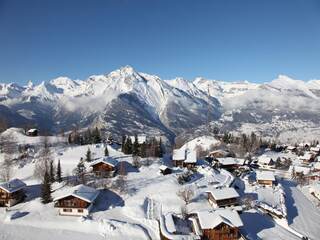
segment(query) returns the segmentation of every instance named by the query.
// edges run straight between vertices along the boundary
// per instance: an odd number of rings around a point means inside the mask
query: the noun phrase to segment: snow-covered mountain
[[[203,99],[205,95],[195,88],[201,95],[194,94],[174,87],[156,76],[136,72],[132,67],[126,66],[105,75],[94,75],[83,81],[62,77],[34,86],[33,84],[23,87],[11,84],[1,84],[1,105],[7,108],[14,114],[21,116],[25,121],[29,121],[45,129],[57,131],[62,128],[66,130],[70,129],[75,125],[79,127],[85,127],[93,124],[120,133],[138,131],[151,132],[157,134],[163,134],[170,138],[185,128],[191,128],[205,123],[208,104],[214,111],[214,118],[217,119],[221,114],[219,101],[212,97]],[[14,119],[10,118],[8,122],[15,126]]]
[[[295,80],[283,75],[268,83],[258,84],[245,81],[227,82],[197,78],[193,81],[188,81],[182,78],[163,80],[156,76],[135,71],[131,66],[125,66],[108,74],[102,75],[93,75],[85,80],[75,80],[65,77],[61,77],[36,85],[30,83],[26,86],[20,86],[16,84],[0,84],[0,117],[6,119],[10,126],[32,124],[49,131],[69,130],[75,127],[81,128],[94,125],[119,134],[146,132],[150,134],[162,134],[170,139],[186,130],[200,127],[206,123],[209,108],[210,120],[222,127],[231,130],[241,130],[245,124],[255,125],[269,124],[277,126],[278,121],[305,121],[318,127],[320,116],[319,106],[320,94],[320,80],[313,80],[306,82],[299,80]]]

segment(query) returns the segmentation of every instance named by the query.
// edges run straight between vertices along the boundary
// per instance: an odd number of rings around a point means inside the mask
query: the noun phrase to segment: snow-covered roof
[[[226,187],[228,188],[220,188],[222,189],[216,188],[217,189],[208,190],[205,192],[211,193],[215,200],[221,200],[233,198],[238,198],[239,196],[238,192],[233,188],[232,188]]]
[[[258,180],[260,180],[265,181],[263,180],[270,181],[275,181],[275,177],[273,172],[269,171],[260,171],[256,172],[256,179]]]
[[[229,209],[220,209],[216,210],[206,210],[197,212],[198,217],[201,229],[213,229],[222,223],[224,223],[232,227],[239,227],[243,226],[243,224],[238,213]]]
[[[270,156],[262,155],[258,157],[258,163],[265,165],[269,165],[272,160],[272,158]]]
[[[81,199],[87,202],[92,203],[97,197],[99,193],[99,191],[91,187],[86,186],[81,184],[71,188],[69,188],[63,191],[63,193],[58,197],[53,200],[56,201],[64,198],[69,196],[73,196],[77,198]]]
[[[175,226],[175,223],[174,222],[172,213],[167,213],[165,216],[165,224],[166,228],[169,233],[175,233],[177,230]]]
[[[287,150],[291,150],[290,151],[297,149],[296,148],[295,146],[289,146],[288,145]]]
[[[100,158],[91,163],[90,166],[96,165],[96,164],[100,163],[104,163],[109,165],[113,167],[117,166],[118,162],[117,160],[111,157],[102,157],[104,158]]]
[[[158,168],[163,171],[169,168],[165,165],[162,165]]]
[[[320,152],[320,147],[312,147],[311,146],[310,151],[315,152]]]
[[[302,156],[300,156],[300,159],[303,160],[310,160],[313,156],[313,154],[309,152],[307,152]]]
[[[313,166],[315,168],[313,169],[320,170],[320,162],[315,162]]]
[[[293,167],[293,170],[297,173],[301,173],[305,174],[305,175],[310,173],[311,170],[309,166],[304,166],[296,165],[294,166],[288,170],[291,170],[291,172]]]
[[[31,133],[36,132],[38,130],[36,129],[32,128],[34,129],[30,129],[26,132]]]
[[[312,192],[316,192],[314,193],[320,194],[320,184],[318,183],[316,183],[310,186],[310,191]]]
[[[178,149],[174,149],[173,151],[173,154],[172,159],[175,160],[183,160],[183,162],[186,158],[186,153],[185,149],[181,149],[182,148]]]
[[[196,163],[197,161],[197,152],[194,150],[190,150],[189,148],[186,152],[186,160],[183,162],[188,163]]]
[[[218,162],[223,165],[243,165],[245,161],[245,159],[234,158],[230,157],[225,157],[227,158],[217,158]]]
[[[27,185],[24,182],[18,179],[14,179],[7,182],[3,183],[0,184],[0,188],[7,192],[8,193],[12,193],[20,190],[24,188]]]

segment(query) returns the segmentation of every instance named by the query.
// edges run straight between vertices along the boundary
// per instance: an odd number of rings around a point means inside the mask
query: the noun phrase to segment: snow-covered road
[[[320,212],[306,196],[297,188],[296,184],[291,181],[285,180],[282,182],[286,195],[286,204],[288,212],[288,222],[291,227],[302,234],[314,240],[319,239],[320,229]]]

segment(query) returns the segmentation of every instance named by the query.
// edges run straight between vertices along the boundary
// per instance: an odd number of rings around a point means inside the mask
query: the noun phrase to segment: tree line
[[[90,144],[94,144],[101,143],[102,141],[101,132],[97,127],[93,129],[88,128],[86,131],[82,132],[80,132],[76,129],[73,130],[68,136],[68,143],[71,144],[85,145]]]
[[[122,152],[126,154],[131,154],[134,156],[139,156],[143,158],[150,157],[157,157],[161,158],[163,156],[164,148],[161,138],[158,140],[154,137],[142,143],[139,143],[137,134],[134,136],[134,140],[132,143],[132,140],[130,136],[123,136],[122,139]]]

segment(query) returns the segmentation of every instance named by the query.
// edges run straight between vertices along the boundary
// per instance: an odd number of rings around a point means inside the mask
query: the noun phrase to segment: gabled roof
[[[92,203],[97,197],[99,193],[99,191],[91,187],[86,186],[81,184],[71,188],[66,189],[60,196],[54,199],[54,201],[56,201],[64,198],[69,196],[73,196],[77,198],[81,199],[89,203]]]
[[[262,155],[258,157],[258,163],[265,165],[268,165],[273,161],[271,157],[263,155]]]
[[[90,166],[96,165],[96,164],[100,163],[104,163],[113,167],[117,166],[118,162],[117,160],[111,157],[104,157],[99,159],[98,159],[90,164]]]
[[[197,212],[197,214],[199,221],[201,229],[213,229],[215,228],[222,223],[224,223],[232,227],[239,227],[243,226],[243,224],[238,213],[229,209],[220,209],[216,210],[206,210]]]
[[[217,160],[220,164],[225,165],[244,165],[245,159],[234,158],[230,157],[225,157],[227,158],[217,158]]]
[[[18,179],[14,179],[7,182],[3,183],[0,184],[0,188],[9,193],[12,193],[20,190],[24,188],[27,185],[24,182]]]
[[[221,200],[233,198],[238,198],[239,196],[238,192],[233,188],[229,188],[227,187],[225,188],[218,189],[220,188],[218,188],[206,191],[207,193],[211,193],[215,200]]]
[[[169,168],[165,165],[162,165],[158,168],[163,171]]]
[[[294,150],[298,147],[293,146],[289,146],[288,145],[287,150]]]
[[[256,178],[257,180],[268,181],[275,181],[275,177],[273,172],[269,171],[257,171],[256,174]]]
[[[197,161],[197,152],[195,150],[191,150],[190,149],[186,150],[186,160],[183,162],[188,163],[196,163]]]
[[[26,132],[31,133],[32,133],[37,131],[37,129],[30,129]]]
[[[173,154],[172,158],[173,160],[184,161],[186,158],[186,153],[185,149],[181,149],[181,148],[179,149],[175,149],[173,150]]]

